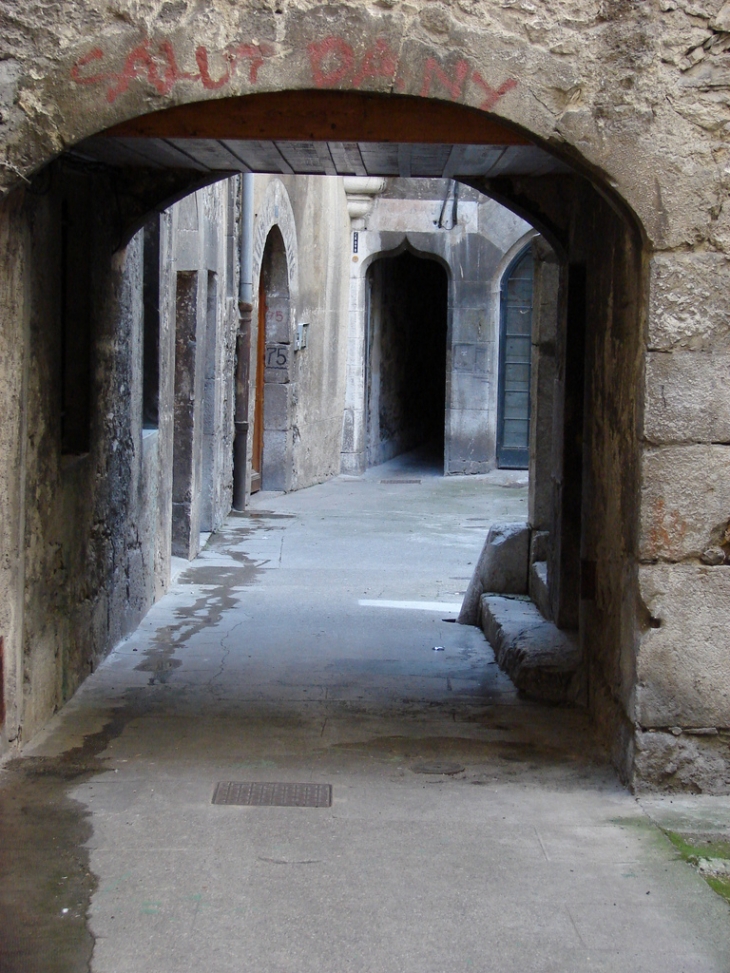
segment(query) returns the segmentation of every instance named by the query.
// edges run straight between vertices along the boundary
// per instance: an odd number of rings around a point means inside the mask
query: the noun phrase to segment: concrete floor
[[[35,884],[51,890],[34,904],[32,945],[19,916],[4,912],[16,944],[0,970],[91,970],[95,973],[462,973],[604,973],[726,973],[730,968],[730,909],[674,850],[606,764],[581,711],[535,705],[519,698],[478,630],[451,624],[490,523],[526,518],[525,476],[512,473],[444,480],[405,460],[287,496],[257,495],[246,515],[233,516],[160,602],[5,775],[27,806],[44,786],[45,820],[53,813],[59,847],[55,871],[37,854]],[[221,779],[332,783],[334,798],[330,809],[220,807],[211,804],[214,785]],[[42,840],[19,823],[18,847]],[[718,798],[711,808],[728,822],[728,802]],[[454,774],[436,773],[446,762],[464,769]],[[413,478],[421,483],[382,483],[388,478]]]

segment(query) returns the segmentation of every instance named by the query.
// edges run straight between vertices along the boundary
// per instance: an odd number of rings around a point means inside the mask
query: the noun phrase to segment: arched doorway
[[[527,246],[510,264],[503,277],[500,290],[500,324],[497,439],[497,463],[500,468],[513,469],[527,469],[529,465],[532,303],[533,299],[533,262],[531,249]]]
[[[266,240],[259,278],[257,323],[257,346],[252,449],[251,493],[261,490],[285,490],[287,486],[287,466],[291,388],[291,309],[286,247],[279,227],[273,226]]]
[[[408,251],[397,256],[379,258],[368,269],[367,411],[368,421],[368,466],[377,465],[417,447],[426,447],[430,458],[443,467],[444,445],[448,277],[445,270],[437,261],[418,257]]]

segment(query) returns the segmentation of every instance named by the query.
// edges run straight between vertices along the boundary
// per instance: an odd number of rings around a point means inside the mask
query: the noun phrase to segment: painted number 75
[[[288,363],[288,350],[287,346],[281,345],[275,345],[271,346],[267,346],[266,353],[266,367],[285,367]]]

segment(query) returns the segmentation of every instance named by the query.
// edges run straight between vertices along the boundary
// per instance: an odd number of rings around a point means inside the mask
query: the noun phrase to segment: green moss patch
[[[682,835],[665,829],[665,834],[679,853],[683,860],[694,866],[706,863],[710,866],[712,861],[730,861],[730,841],[713,836],[705,835]],[[730,875],[709,874],[704,870],[700,872],[709,886],[730,904]]]
[[[680,853],[681,857],[692,864],[697,864],[699,859],[721,859],[730,861],[730,841],[703,836],[687,835],[681,835],[666,829],[665,834]]]
[[[708,884],[714,891],[725,899],[730,905],[730,878],[725,878],[708,876],[704,876]]]

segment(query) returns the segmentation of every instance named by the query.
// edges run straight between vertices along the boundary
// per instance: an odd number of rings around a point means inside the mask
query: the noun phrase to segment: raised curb
[[[481,626],[495,653],[496,660],[501,669],[507,673],[517,688],[531,698],[555,703],[579,702],[581,693],[581,654],[576,636],[572,633],[561,630],[542,616],[536,606],[530,600],[485,594],[480,599],[480,618]]]

